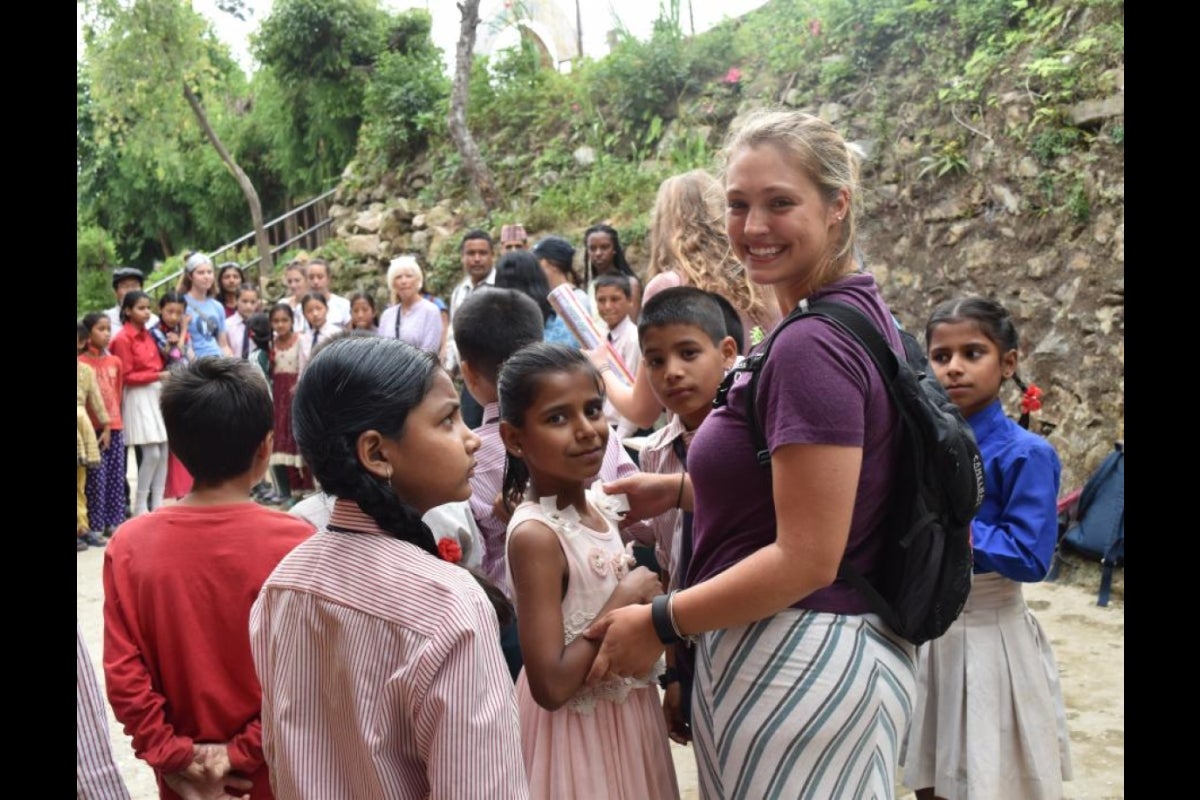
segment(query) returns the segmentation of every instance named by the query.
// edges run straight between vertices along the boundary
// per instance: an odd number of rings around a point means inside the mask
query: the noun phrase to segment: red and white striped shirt
[[[92,663],[80,630],[77,623],[77,800],[129,800],[130,796],[116,765],[111,747],[104,702]]]
[[[250,627],[253,655],[263,691],[263,745],[276,798],[381,798],[454,798],[503,800],[528,798],[512,683],[499,646],[499,628],[493,608],[470,574],[382,531],[355,503],[336,500],[329,525],[342,531],[320,531],[290,553],[269,577],[252,609]]]

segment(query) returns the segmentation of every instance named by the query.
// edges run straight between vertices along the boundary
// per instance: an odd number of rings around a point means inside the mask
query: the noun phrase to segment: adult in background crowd
[[[494,265],[494,242],[488,233],[479,229],[473,229],[464,235],[460,248],[461,261],[465,275],[452,291],[450,306],[450,320],[452,325],[456,310],[468,296],[481,287],[494,285],[496,276]],[[462,416],[468,427],[474,429],[482,423],[483,409],[463,386],[460,393]],[[459,374],[457,352],[452,337],[446,337],[444,366],[456,378]]]
[[[623,274],[630,281],[632,305],[629,316],[634,320],[638,320],[642,299],[642,284],[627,261],[616,229],[609,225],[600,223],[589,227],[584,234],[584,274],[587,285],[587,292],[595,306],[595,290],[594,281],[597,277],[608,274]]]
[[[343,296],[332,293],[330,289],[330,269],[328,264],[324,259],[314,258],[308,262],[306,274],[310,292],[320,293],[326,299],[328,311],[326,321],[336,326],[339,330],[349,326],[351,318],[351,309],[349,300]]]
[[[187,307],[188,329],[195,354],[198,359],[207,356],[233,356],[226,332],[226,317],[224,307],[217,299],[216,276],[211,258],[204,253],[195,252],[186,259],[184,272],[180,279],[177,291],[184,295]]]
[[[589,315],[594,315],[594,305],[586,292],[579,288],[579,277],[573,266],[575,250],[566,239],[558,236],[547,236],[538,241],[531,251],[538,261],[545,275],[551,292],[563,285],[569,285],[580,303]],[[545,342],[563,344],[578,349],[580,344],[560,316],[556,315],[547,320]]]
[[[112,286],[117,303],[103,312],[110,320],[110,328],[114,335],[124,324],[120,311],[124,296],[130,291],[143,289],[145,276],[142,271],[133,267],[120,267],[114,270],[112,277]],[[152,313],[146,327],[152,327],[158,324],[158,317]]]
[[[515,223],[502,226],[500,237],[501,250],[506,253],[516,250],[522,250],[527,249],[528,243],[528,237],[525,229],[522,224]]]
[[[411,255],[402,255],[392,260],[387,271],[387,282],[390,293],[391,304],[381,314],[378,335],[388,338],[398,339],[420,349],[428,351],[437,355],[443,339],[443,326],[440,311],[434,303],[422,296],[423,273],[415,257]]]

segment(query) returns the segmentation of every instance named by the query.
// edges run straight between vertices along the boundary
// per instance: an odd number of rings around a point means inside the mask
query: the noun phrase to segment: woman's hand
[[[111,430],[106,426],[102,431],[98,438],[98,442],[100,450],[107,450],[110,444],[111,438]]]
[[[682,480],[686,481],[687,477],[677,474],[642,473],[602,484],[602,489],[607,494],[625,494],[629,502],[630,508],[623,521],[627,523],[652,518],[677,507],[677,500],[681,495],[680,488]],[[688,492],[683,491],[684,499],[688,499]],[[684,506],[691,508],[689,503]]]
[[[656,596],[663,593],[662,585],[656,573],[643,566],[638,566],[625,575],[618,584],[617,590],[623,593],[628,599],[628,604],[641,604],[648,603]]]
[[[609,612],[593,623],[583,634],[588,640],[603,641],[585,681],[586,685],[593,685],[610,675],[623,676],[646,675],[664,649],[652,625],[650,606],[645,604],[626,606]]]

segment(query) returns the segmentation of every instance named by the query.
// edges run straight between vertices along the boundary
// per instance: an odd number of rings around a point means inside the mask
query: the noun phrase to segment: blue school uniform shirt
[[[225,314],[223,305],[214,298],[207,298],[202,301],[198,301],[190,295],[185,295],[187,311],[191,318],[188,329],[190,333],[194,353],[197,358],[223,355],[217,340],[219,333],[225,331]]]
[[[972,524],[975,573],[997,572],[1013,581],[1040,582],[1048,571],[1057,541],[1057,502],[1061,473],[1061,463],[1054,449],[1045,439],[1022,428],[1004,414],[1000,401],[996,400],[968,418],[983,457],[985,486],[984,500]]]

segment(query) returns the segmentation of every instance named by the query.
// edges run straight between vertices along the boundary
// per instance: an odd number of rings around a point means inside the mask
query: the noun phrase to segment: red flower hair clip
[[[457,564],[462,558],[462,550],[458,542],[450,538],[443,538],[438,541],[437,545],[438,553],[441,559],[448,562]]]
[[[1035,411],[1039,411],[1042,407],[1041,400],[1043,393],[1041,389],[1034,384],[1029,384],[1024,393],[1022,398],[1020,407],[1023,414],[1028,414]]]

